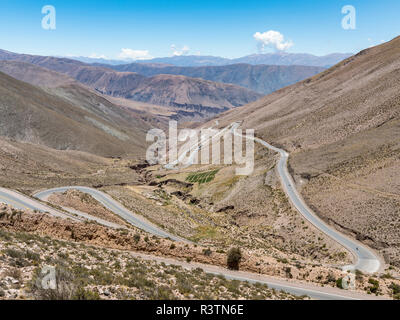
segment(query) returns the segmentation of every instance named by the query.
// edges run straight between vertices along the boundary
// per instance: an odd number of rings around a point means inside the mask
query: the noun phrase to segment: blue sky
[[[320,55],[336,52],[357,52],[365,48],[393,38],[400,34],[400,0],[319,0],[277,0],[272,1],[242,0],[204,0],[200,1],[188,0],[95,1],[23,0],[0,0],[0,48],[16,52],[46,55],[73,56],[86,56],[95,55],[115,59],[121,55],[122,49],[128,49],[123,56],[159,57],[177,54],[191,54],[212,55],[232,58],[260,52],[254,37],[255,32],[263,33],[270,30],[278,31],[284,38],[284,42],[293,44],[286,51],[291,52],[304,52]],[[341,26],[342,15],[341,10],[344,5],[353,5],[356,10],[356,30],[344,30]],[[41,10],[44,5],[53,5],[56,9],[56,30],[43,30],[41,24],[43,16]],[[274,51],[273,47],[265,46],[265,52]]]

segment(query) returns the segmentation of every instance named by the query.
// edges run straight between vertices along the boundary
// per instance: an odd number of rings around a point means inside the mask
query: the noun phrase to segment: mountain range
[[[136,101],[179,108],[190,111],[195,111],[197,115],[208,117],[229,109],[254,101],[263,96],[258,93],[236,85],[220,83],[177,75],[159,75],[148,77],[132,72],[120,72],[104,67],[90,65],[71,59],[11,53],[0,49],[0,60],[29,63],[67,76],[101,93],[115,97],[130,99]],[[16,74],[24,73],[23,69],[12,71],[13,67],[18,69],[17,65],[10,63],[6,69],[3,62],[3,70],[12,76]],[[43,71],[32,77],[45,76]],[[51,77],[48,73],[45,77]]]
[[[275,53],[254,54],[238,58],[231,59],[227,58],[212,56],[188,55],[165,57],[144,60],[130,61],[137,63],[167,64],[177,66],[195,67],[202,66],[219,66],[242,63],[254,65],[262,64],[271,65],[299,65],[323,67],[327,68],[334,65],[344,59],[350,57],[353,53],[334,53],[324,56],[320,56],[304,53],[275,52]],[[74,57],[74,59],[87,63],[96,63],[113,65],[126,64],[129,62],[119,60],[103,59],[83,57]]]
[[[313,77],[277,91],[253,103],[227,112],[219,117],[221,127],[239,120],[243,127],[254,129],[259,137],[290,152],[289,165],[304,198],[312,209],[329,224],[379,251],[388,263],[400,266],[399,233],[399,209],[400,131],[400,36],[391,41],[375,47],[368,48]]]
[[[310,209],[333,228],[373,249],[382,261],[382,273],[369,274],[357,270],[357,290],[372,293],[370,285],[379,284],[379,295],[391,297],[400,265],[399,175],[400,163],[400,37],[384,44],[364,50],[330,67],[274,66],[242,64],[200,67],[181,67],[152,64],[131,64],[120,66],[91,65],[70,59],[16,54],[0,50],[0,185],[27,195],[58,186],[89,186],[104,191],[123,206],[171,234],[193,241],[195,245],[159,239],[139,230],[100,229],[97,223],[50,220],[46,213],[27,213],[36,219],[25,221],[22,240],[30,233],[56,239],[62,234],[64,257],[79,257],[67,250],[65,240],[84,250],[80,243],[94,244],[121,250],[132,260],[131,250],[161,257],[225,266],[234,247],[244,254],[239,270],[295,281],[313,281],[321,288],[342,285],[343,274],[338,265],[353,263],[351,254],[300,214],[291,205],[280,182],[276,154],[256,143],[253,172],[247,176],[236,176],[235,166],[214,164],[179,167],[169,170],[162,166],[149,166],[144,160],[146,153],[146,133],[151,127],[163,128],[168,117],[180,117],[186,121],[215,117],[199,124],[191,123],[191,128],[212,127],[229,128],[233,123],[255,130],[255,136],[289,152],[288,170],[294,179],[293,183]],[[96,216],[104,207],[84,194],[58,193],[59,202],[47,199],[56,208],[75,208],[73,212]],[[1,229],[21,226],[27,214],[21,212],[21,216],[3,215]],[[0,200],[13,207],[18,198],[10,199],[8,192]],[[266,96],[243,87],[257,87],[259,91],[275,90]],[[115,218],[114,210],[110,209],[106,216]],[[298,79],[295,84],[280,87]],[[312,75],[302,81],[308,71]],[[187,293],[185,281],[182,292]],[[237,82],[241,85],[222,83]]]
[[[305,79],[323,71],[326,69],[321,67],[303,66],[253,65],[247,64],[234,64],[222,66],[186,67],[182,67],[159,64],[132,63],[131,64],[108,66],[116,71],[127,72],[134,72],[149,77],[162,74],[182,75],[193,78],[198,78],[215,82],[234,84],[257,92],[261,94],[265,95]],[[100,66],[106,67],[105,64]]]

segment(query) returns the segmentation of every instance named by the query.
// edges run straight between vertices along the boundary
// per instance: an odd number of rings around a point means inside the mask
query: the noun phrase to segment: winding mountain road
[[[232,271],[218,266],[208,265],[193,262],[189,263],[174,259],[132,252],[132,256],[154,261],[159,263],[163,262],[172,265],[179,265],[186,269],[191,270],[198,268],[202,268],[205,272],[217,275],[222,275],[228,279],[266,284],[271,288],[284,291],[298,296],[305,295],[314,299],[325,300],[354,300],[373,299],[382,298],[351,291],[347,291],[329,287],[321,287],[310,284],[292,282],[254,273],[239,271]],[[147,229],[148,232],[164,237],[174,238],[180,240],[180,238],[171,235],[153,226],[140,217],[139,218],[103,192],[87,187],[71,187],[56,188],[40,192],[35,194],[36,197],[44,201],[52,194],[56,192],[62,192],[72,189],[77,189],[83,192],[90,194],[105,206],[136,226],[140,226]],[[80,216],[78,211],[67,212],[59,211],[36,200],[15,191],[3,188],[0,188],[0,201],[22,210],[26,209],[49,213],[51,215],[62,218],[68,218],[73,220],[80,221],[87,219],[95,220],[100,223],[96,218],[85,216]],[[72,209],[65,208],[67,211]],[[107,225],[107,221],[103,224]]]
[[[159,228],[153,224],[142,217],[132,212],[126,208],[107,194],[98,190],[92,188],[80,186],[69,186],[63,187],[55,188],[39,192],[32,196],[46,202],[49,196],[55,193],[62,193],[68,190],[72,190],[72,189],[81,191],[90,195],[99,202],[105,207],[119,216],[129,223],[138,228],[157,236],[164,238],[169,238],[176,241],[189,242],[182,238],[178,237],[163,230]]]
[[[257,138],[253,138],[254,141],[273,151],[279,153],[280,157],[277,167],[277,171],[285,192],[293,205],[301,215],[321,231],[350,251],[356,259],[355,265],[349,265],[342,267],[345,271],[349,270],[353,271],[357,269],[364,272],[371,273],[378,272],[381,267],[381,261],[378,255],[373,250],[354,240],[342,234],[328,225],[323,221],[309,208],[296,189],[294,181],[287,168],[289,155],[285,150],[273,146],[261,139]],[[240,124],[235,122],[231,127],[232,132],[237,135],[247,138],[236,131]]]
[[[35,211],[46,212],[53,216],[61,218],[67,218],[71,219],[75,221],[80,221],[79,217],[73,214],[66,212],[60,211],[39,202],[33,199],[18,192],[4,188],[0,188],[0,202],[7,204],[17,209],[24,210],[30,210]]]
[[[294,181],[287,168],[289,155],[285,150],[275,147],[261,139],[254,137],[254,141],[279,154],[280,158],[277,165],[277,171],[284,190],[287,196],[293,205],[302,216],[315,226],[315,227],[351,252],[356,261],[353,265],[347,265],[343,267],[344,271],[350,270],[351,271],[359,270],[363,272],[374,273],[380,270],[382,265],[381,260],[377,254],[372,250],[359,242],[344,235],[325,223],[309,208],[296,189]],[[190,151],[189,162],[186,160],[186,165],[191,164],[194,158],[204,144],[209,143],[207,139],[201,141],[192,147],[186,152],[182,153],[174,163],[166,166],[167,169],[173,169],[183,158]],[[237,128],[240,126],[240,122],[234,122],[217,133],[218,137],[230,129],[234,135],[243,137],[247,139],[250,138],[237,132]]]
[[[287,169],[289,154],[284,150],[277,148],[258,138],[253,138],[256,142],[275,152],[279,153],[280,157],[277,167],[277,171],[282,183],[285,192],[296,209],[309,221],[316,227],[350,251],[356,259],[356,264],[343,267],[344,271],[357,269],[369,273],[377,272],[381,266],[380,259],[372,250],[335,230],[320,219],[305,203],[297,191],[293,179]],[[131,253],[135,256],[150,260],[171,264],[180,265],[188,270],[200,267],[206,272],[214,274],[222,274],[229,279],[267,284],[271,288],[282,290],[297,295],[306,295],[314,299],[333,300],[376,299],[377,297],[352,291],[346,291],[335,288],[321,287],[309,284],[296,283],[247,272],[231,271],[217,266],[194,263],[188,263],[173,259],[153,256],[136,253]],[[32,196],[45,202],[52,193],[63,192],[73,189],[89,194],[107,208],[117,214],[126,221],[139,228],[150,233],[164,238],[168,238],[178,241],[188,241],[162,230],[138,215],[130,211],[111,197],[103,192],[92,188],[79,186],[70,186],[41,191]],[[6,203],[16,208],[34,210],[48,213],[56,217],[67,218],[78,221],[85,219],[95,220],[99,223],[113,227],[109,222],[66,208],[66,212],[55,209],[29,197],[12,190],[0,188],[0,202]],[[236,131],[240,124],[234,123],[224,129],[230,129],[234,134],[247,138]],[[191,153],[195,153],[201,149],[202,141],[194,147],[190,148]],[[195,156],[191,154],[189,158],[190,162]],[[170,168],[175,167],[175,162]]]
[[[351,290],[345,290],[328,286],[322,287],[307,283],[302,283],[283,279],[279,279],[269,276],[243,271],[234,271],[226,269],[222,267],[194,262],[186,262],[164,257],[150,255],[139,253],[132,253],[133,256],[148,260],[155,261],[159,263],[164,263],[168,265],[177,265],[189,270],[194,270],[198,268],[202,269],[207,273],[217,275],[223,275],[226,279],[242,281],[246,281],[250,283],[259,283],[268,285],[269,288],[290,293],[299,296],[305,295],[313,299],[322,300],[386,300],[387,298],[380,296],[371,295]]]

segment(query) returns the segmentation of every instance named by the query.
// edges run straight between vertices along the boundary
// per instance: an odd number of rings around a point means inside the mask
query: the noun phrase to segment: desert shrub
[[[356,275],[356,281],[362,282],[364,278],[362,277],[364,276],[362,272],[360,270],[356,269],[355,271]]]
[[[5,272],[5,275],[13,278],[19,280],[21,280],[22,276],[22,275],[21,271],[17,268],[14,267],[9,269]]]
[[[98,293],[93,291],[87,290],[86,290],[82,287],[78,287],[80,288],[77,288],[72,297],[72,300],[100,300],[100,297]]]
[[[94,269],[90,270],[90,276],[91,274],[94,278],[95,283],[103,285],[110,285],[114,283],[114,275],[103,267],[101,266]]]
[[[193,285],[192,284],[186,276],[180,273],[179,272],[176,276],[176,284],[180,293],[186,295],[184,294],[189,294],[191,293],[193,289]]]
[[[24,252],[22,252],[22,251],[10,248],[9,248],[5,250],[5,254],[12,258],[19,259],[24,258],[25,256]]]
[[[343,289],[343,278],[340,278],[336,280],[336,286],[339,288]]]
[[[277,258],[277,261],[281,263],[287,264],[288,262],[289,261],[285,258]]]
[[[228,253],[227,256],[227,267],[232,270],[239,270],[239,267],[242,256],[240,248],[231,248]]]
[[[43,278],[40,273],[40,269],[38,268],[34,277],[33,278],[33,282],[31,287],[31,291],[35,299],[40,300],[72,300],[72,299],[78,291],[78,288],[74,280],[74,275],[71,271],[59,266],[57,267],[55,272],[56,278],[56,288],[44,288],[41,283]]]
[[[27,266],[31,264],[25,259],[25,252],[24,252],[20,250],[9,248],[8,248],[3,252],[12,259],[11,265],[12,265],[19,268]]]
[[[231,280],[233,281],[227,281],[225,284],[226,289],[232,293],[237,295],[240,294],[240,281],[236,280]]]
[[[284,267],[284,270],[286,274],[287,277],[291,279],[292,277],[293,279],[293,276],[291,272],[291,268],[290,267],[286,267],[285,269]]]
[[[333,282],[331,283],[336,282],[336,278],[334,274],[333,273],[329,273],[327,277],[327,281],[328,283]]]
[[[206,256],[211,256],[212,252],[213,251],[209,248],[205,249],[203,249],[203,254]]]
[[[68,259],[69,255],[68,253],[64,252],[59,252],[57,253],[58,257],[60,257],[62,259]]]
[[[173,293],[171,289],[165,286],[161,286],[159,287],[153,288],[148,295],[148,299],[149,298],[153,300],[172,300],[175,298]]]
[[[40,254],[33,252],[29,250],[26,250],[25,255],[25,256],[27,259],[33,261],[31,262],[39,263],[41,261]]]
[[[86,267],[76,265],[72,267],[69,267],[67,262],[60,260],[54,260],[56,266],[55,269],[55,288],[44,288],[42,281],[46,275],[41,274],[41,269],[37,268],[34,273],[30,286],[30,290],[34,298],[38,300],[96,300],[100,299],[98,293],[85,289],[85,286],[92,281],[90,278],[90,270],[85,268]],[[94,280],[100,282],[102,282],[95,277],[101,278],[99,275],[95,273]]]
[[[369,278],[368,283],[372,285],[372,286],[369,287],[369,292],[377,294],[379,293],[379,281],[372,278]]]
[[[133,240],[137,243],[139,242],[141,237],[140,238],[140,234],[136,234],[133,236]]]
[[[400,298],[400,285],[396,284],[392,282],[390,286],[388,287],[391,289],[394,296],[398,295]]]
[[[9,233],[5,231],[0,229],[0,239],[1,239],[5,241],[13,240],[12,239],[12,238]]]

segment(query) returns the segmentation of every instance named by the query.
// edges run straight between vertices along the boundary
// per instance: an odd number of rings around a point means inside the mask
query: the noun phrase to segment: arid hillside
[[[50,89],[43,89],[15,79],[3,73],[0,73],[0,110],[2,115],[0,119],[0,135],[17,140],[38,144],[61,150],[74,150],[85,151],[104,156],[117,156],[142,153],[145,148],[145,132],[150,127],[133,112],[114,105],[107,100],[75,84],[66,84],[61,87]]]
[[[204,80],[175,75],[157,75],[142,82],[140,86],[126,93],[125,97],[137,101],[148,102],[154,104],[178,107],[185,109],[199,111],[203,109],[206,112],[215,113],[219,113],[224,110],[230,109],[258,99],[261,95],[238,86],[213,82]]]
[[[35,144],[14,141],[0,136],[0,185],[3,187],[18,190],[24,193],[29,194],[40,189],[48,189],[56,186],[75,185],[88,185],[95,186],[120,184],[129,183],[136,184],[140,182],[140,178],[135,171],[130,168],[137,162],[135,160],[117,159],[106,158],[88,153],[79,151],[67,150],[57,150]]]
[[[291,153],[290,164],[303,195],[309,204],[321,217],[341,230],[361,240],[380,251],[389,263],[400,265],[400,211],[400,182],[398,173],[400,166],[400,36],[387,43],[364,50],[320,74],[267,96],[259,101],[223,114],[220,118],[221,126],[237,121],[243,121],[243,127],[256,129],[256,135],[277,146],[281,146]]]
[[[113,113],[121,114],[124,119],[127,111],[131,114],[127,118],[133,117],[132,112],[134,113],[134,118],[131,123],[133,132],[137,131],[141,132],[149,126],[163,128],[167,125],[170,119],[182,119],[188,113],[187,117],[193,120],[193,112],[180,110],[178,108],[152,105],[142,102],[138,102],[121,98],[115,98],[101,93],[64,74],[50,70],[40,66],[25,62],[9,60],[0,61],[0,71],[14,78],[42,88],[51,93],[57,95],[91,111],[101,115],[104,111],[101,106],[104,104],[113,109]],[[118,110],[117,106],[125,110]]]
[[[70,77],[54,71],[40,67],[36,65],[29,63],[17,61],[12,61],[2,60],[0,63],[0,71],[13,77],[17,79],[37,86],[48,87],[56,87],[69,84],[76,83],[76,81]]]

